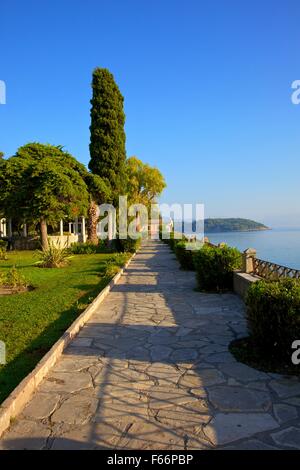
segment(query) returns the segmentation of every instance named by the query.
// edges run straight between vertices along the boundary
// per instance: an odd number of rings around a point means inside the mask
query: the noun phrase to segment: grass
[[[294,365],[290,358],[287,360],[279,360],[278,357],[271,357],[267,355],[265,351],[261,351],[254,342],[251,337],[247,337],[232,341],[229,347],[230,351],[237,360],[249,366],[264,372],[284,374],[285,375],[291,375],[300,376],[300,370],[299,365]],[[291,356],[293,351],[291,348]]]
[[[33,265],[38,260],[33,252],[19,252],[9,253],[9,259],[0,261],[0,270],[4,271],[15,265],[34,289],[30,291],[9,296],[0,296],[0,338],[6,345],[6,365],[0,365],[0,404],[26,375],[34,368],[37,363],[75,319],[97,295],[107,283],[109,279],[104,275],[106,262],[112,258],[112,254],[75,255],[68,266],[58,269],[39,268]]]

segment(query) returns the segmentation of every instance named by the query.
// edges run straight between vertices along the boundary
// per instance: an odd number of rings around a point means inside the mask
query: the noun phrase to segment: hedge
[[[175,253],[178,260],[180,264],[182,269],[189,270],[193,270],[195,269],[194,264],[194,259],[193,261],[194,255],[193,257],[194,253],[192,250],[188,250],[186,244],[186,242],[182,241],[180,241],[176,243],[175,248]]]
[[[271,281],[261,280],[251,285],[246,296],[247,317],[249,332],[255,344],[269,356],[280,357],[290,357],[292,353],[291,346],[294,340],[300,340],[300,280],[284,279],[285,280]]]
[[[226,245],[219,247],[204,245],[201,249],[196,252],[194,256],[194,260],[199,290],[219,292],[233,289],[233,272],[241,267],[241,253],[235,248],[231,248]]]
[[[117,238],[116,241],[116,245],[117,251],[121,252],[125,252],[134,253],[140,248],[141,244],[141,237],[137,238],[139,239],[133,239],[129,238],[125,239],[121,239]]]

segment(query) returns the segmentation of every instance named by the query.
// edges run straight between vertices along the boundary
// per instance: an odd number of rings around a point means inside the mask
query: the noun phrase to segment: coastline
[[[265,227],[267,228],[255,228],[251,229],[233,230],[225,230],[205,231],[205,234],[213,234],[230,233],[242,233],[257,232],[261,232],[270,231],[273,229],[269,227]]]

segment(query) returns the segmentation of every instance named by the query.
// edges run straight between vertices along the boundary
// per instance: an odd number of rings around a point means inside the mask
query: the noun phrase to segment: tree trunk
[[[95,201],[91,200],[88,211],[88,222],[87,226],[88,236],[88,242],[93,244],[96,245],[98,244],[97,227],[98,221],[98,214],[97,205]]]
[[[47,228],[47,224],[45,220],[43,218],[40,222],[40,226],[41,240],[42,248],[45,252],[49,247],[48,237]]]

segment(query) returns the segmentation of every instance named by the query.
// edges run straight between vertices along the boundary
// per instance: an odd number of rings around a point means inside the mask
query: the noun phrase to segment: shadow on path
[[[263,373],[237,362],[228,351],[228,345],[233,339],[247,334],[242,303],[234,294],[207,294],[195,292],[195,273],[180,270],[173,254],[168,247],[159,242],[149,241],[144,246],[99,309],[76,337],[36,393],[20,417],[2,439],[2,448],[92,449],[206,449],[227,446],[234,448],[285,448],[287,439],[296,439],[289,429],[296,425],[299,433],[299,403],[295,396],[300,393],[299,381]]]

